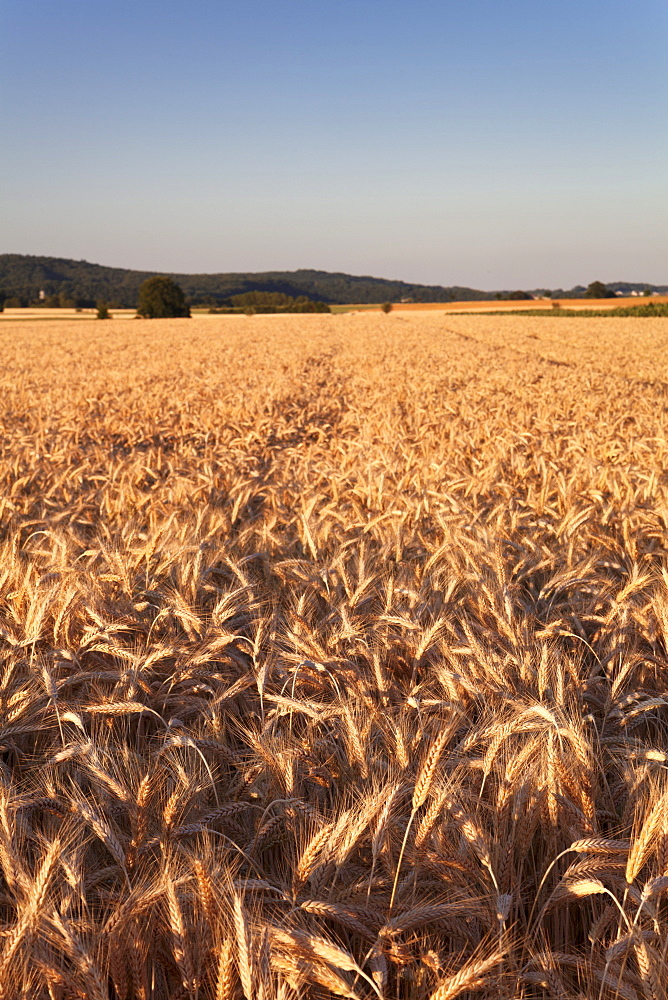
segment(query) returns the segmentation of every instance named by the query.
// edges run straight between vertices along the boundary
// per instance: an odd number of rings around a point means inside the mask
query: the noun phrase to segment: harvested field
[[[75,321],[89,321],[96,318],[97,308],[55,308],[35,307],[29,308],[9,307],[0,312],[0,324],[9,323],[19,321],[28,321],[38,324],[45,320],[54,320],[70,322]],[[113,308],[112,313],[114,319],[134,319],[136,315],[136,309]]]
[[[636,297],[618,297],[601,299],[581,298],[574,299],[498,300],[455,301],[447,303],[397,303],[392,308],[402,311],[427,310],[442,310],[446,312],[474,312],[478,313],[493,312],[512,312],[541,309],[549,314],[553,308],[582,311],[593,310],[609,310],[647,305],[647,303],[664,304],[668,302],[668,296],[653,296],[649,298],[634,296]]]
[[[665,1000],[668,977],[668,319],[447,316],[397,311],[387,315],[210,317],[182,320],[1,324],[0,409],[0,998],[119,1000],[307,1000],[332,996],[410,1000],[567,998]]]

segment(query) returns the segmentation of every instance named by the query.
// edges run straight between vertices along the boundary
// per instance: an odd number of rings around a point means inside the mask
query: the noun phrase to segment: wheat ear
[[[388,920],[392,911],[404,854],[410,830],[415,816],[417,812],[427,799],[444,747],[450,735],[450,731],[447,727],[441,732],[432,745],[417,778],[414,789],[411,812],[402,843],[397,865],[388,911]]]
[[[216,987],[215,1000],[230,1000],[233,994],[234,980],[233,971],[234,967],[232,942],[227,938],[220,946]]]
[[[250,949],[250,937],[241,897],[235,893],[233,907],[234,922],[237,944],[237,964],[244,994],[246,1000],[254,1000],[253,985],[253,967]]]
[[[486,973],[500,962],[504,955],[504,951],[498,951],[484,959],[467,963],[456,973],[444,981],[430,997],[429,1000],[451,1000],[465,990],[471,990],[484,985]]]
[[[183,915],[173,881],[168,872],[165,873],[165,889],[167,898],[169,923],[172,936],[174,957],[181,973],[183,981],[183,985],[189,996],[193,996],[196,991],[195,973]]]

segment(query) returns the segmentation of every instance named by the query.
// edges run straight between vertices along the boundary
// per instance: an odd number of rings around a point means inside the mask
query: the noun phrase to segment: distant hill
[[[232,296],[253,292],[278,292],[297,298],[301,296],[330,304],[398,302],[404,300],[419,302],[438,302],[489,300],[517,295],[510,291],[494,292],[456,286],[423,285],[371,277],[304,269],[295,271],[277,271],[254,273],[187,274],[168,273],[183,289],[191,305],[221,306]],[[49,300],[60,299],[61,304],[91,306],[102,300],[117,308],[132,308],[136,305],[139,286],[147,278],[161,272],[113,268],[70,259],[14,254],[0,254],[0,300],[19,300],[14,304],[26,305],[37,301],[42,291]],[[626,294],[646,290],[668,293],[668,285],[656,286],[643,283],[611,282],[607,287]],[[581,297],[586,286],[577,286],[571,290],[552,289],[553,297]],[[531,291],[531,295],[543,293],[543,289]]]
[[[220,305],[232,296],[255,291],[283,293],[295,297],[303,296],[330,304],[358,303],[362,304],[409,299],[418,302],[443,302],[494,298],[493,294],[463,287],[430,286],[370,277],[304,269],[306,270],[251,273],[189,274],[167,273],[181,286],[192,305]],[[110,306],[131,308],[136,305],[139,286],[147,278],[161,272],[115,268],[68,259],[3,253],[0,257],[0,297],[19,299],[23,305],[36,301],[41,291],[48,297],[61,296],[62,300],[85,306],[104,299]]]

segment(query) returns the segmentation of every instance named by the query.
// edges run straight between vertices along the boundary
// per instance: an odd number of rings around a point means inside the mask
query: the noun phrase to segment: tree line
[[[305,296],[295,298],[282,293],[253,292],[231,297],[222,307],[210,307],[209,313],[235,313],[244,312],[248,314],[261,313],[304,313],[329,312],[331,308],[323,303],[310,300]],[[166,276],[153,276],[142,283],[139,289],[137,312],[142,318],[167,318],[190,317],[190,309],[183,291],[174,280]],[[106,303],[101,303],[98,307],[98,319],[109,319],[109,309]]]
[[[291,272],[287,271],[205,274],[165,274],[180,286],[192,307],[227,307],[232,297],[257,292],[280,294],[326,304],[372,304],[388,301],[441,302],[493,299],[495,294],[464,286],[424,285],[372,277],[304,269]],[[53,297],[59,297],[76,307],[91,307],[101,300],[116,308],[136,308],[140,285],[156,273],[101,266],[84,261],[13,254],[0,254],[0,287],[9,305],[23,306],[48,303],[53,307],[57,305]],[[44,301],[38,301],[41,290],[45,293]]]
[[[588,286],[578,285],[571,289],[536,289],[532,291],[484,291],[464,286],[424,285],[372,277],[304,269],[290,272],[280,271],[253,273],[185,274],[171,273],[160,276],[170,278],[181,287],[190,306],[210,308],[238,308],[231,303],[235,297],[257,293],[286,296],[296,300],[304,299],[329,305],[354,303],[369,304],[388,302],[442,302],[486,300],[542,295],[558,298],[580,298],[586,295]],[[156,273],[109,267],[70,259],[12,254],[0,254],[0,304],[4,301],[6,307],[35,305],[76,308],[94,307],[101,299],[111,308],[133,308],[137,306],[140,286]],[[668,285],[657,286],[642,283],[612,282],[604,286],[609,293],[637,291],[668,292]],[[247,305],[257,311],[261,306]]]
[[[240,312],[251,313],[319,313],[330,312],[330,306],[323,302],[311,300],[305,295],[294,297],[281,292],[272,292],[255,291],[233,296],[219,306],[209,308],[209,313],[236,313]]]

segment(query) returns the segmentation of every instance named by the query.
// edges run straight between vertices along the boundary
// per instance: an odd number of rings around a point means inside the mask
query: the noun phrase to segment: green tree
[[[605,284],[599,281],[595,281],[589,284],[584,294],[584,297],[591,298],[607,298],[614,297],[614,292],[610,291]]]
[[[137,313],[144,318],[159,318],[190,317],[190,311],[183,292],[179,285],[167,276],[154,276],[143,282],[139,289],[139,297],[137,309]]]
[[[382,304],[381,308],[383,313],[387,314],[391,312],[393,307],[393,306],[391,302],[386,302]]]

